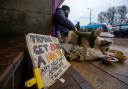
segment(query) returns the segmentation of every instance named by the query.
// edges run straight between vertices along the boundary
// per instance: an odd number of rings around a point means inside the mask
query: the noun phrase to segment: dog
[[[110,41],[104,40],[104,39],[100,37],[101,31],[103,30],[96,30],[90,33],[86,32],[78,32],[78,34],[74,33],[76,32],[70,31],[69,30],[68,36],[66,42],[66,43],[62,44],[62,48],[64,49],[64,53],[66,53],[66,58],[67,56],[69,60],[85,61],[90,60],[95,60],[96,58],[105,56],[110,48],[110,45],[113,43]],[[71,47],[67,48],[68,45]],[[68,50],[68,51],[65,50],[69,49]],[[68,44],[66,45],[64,44]]]

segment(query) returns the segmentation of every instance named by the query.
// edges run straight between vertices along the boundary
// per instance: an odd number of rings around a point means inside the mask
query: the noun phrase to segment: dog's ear
[[[98,29],[97,32],[97,36],[101,36],[100,35],[102,31],[102,29]]]
[[[101,46],[109,46],[113,43],[112,42],[105,40],[101,40]]]
[[[100,35],[102,31],[102,29],[96,29],[94,32],[94,37],[96,37],[100,36]]]
[[[108,42],[108,45],[111,45],[112,43],[113,42]]]

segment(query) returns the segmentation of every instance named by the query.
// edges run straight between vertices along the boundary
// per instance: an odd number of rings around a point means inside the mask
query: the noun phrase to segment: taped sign
[[[29,53],[31,57],[33,65],[33,67],[37,67],[39,68],[41,77],[42,77],[43,87],[48,87],[55,83],[56,80],[60,78],[63,73],[67,70],[70,65],[70,64],[66,59],[64,55],[60,44],[57,38],[49,36],[37,34],[31,33],[29,33],[26,37],[27,44],[29,52]]]

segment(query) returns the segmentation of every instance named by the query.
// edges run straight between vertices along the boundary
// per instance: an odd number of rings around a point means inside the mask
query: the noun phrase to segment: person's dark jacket
[[[74,25],[68,18],[68,14],[67,16],[64,12],[65,11],[60,8],[59,8],[57,9],[56,10],[56,11],[53,17],[53,19],[56,25],[56,29],[63,33],[68,32],[70,30],[74,29],[75,26]]]

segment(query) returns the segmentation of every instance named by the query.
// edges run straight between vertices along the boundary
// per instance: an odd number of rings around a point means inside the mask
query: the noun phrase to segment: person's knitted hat
[[[63,5],[62,8],[64,10],[70,10],[70,7],[66,5]]]

